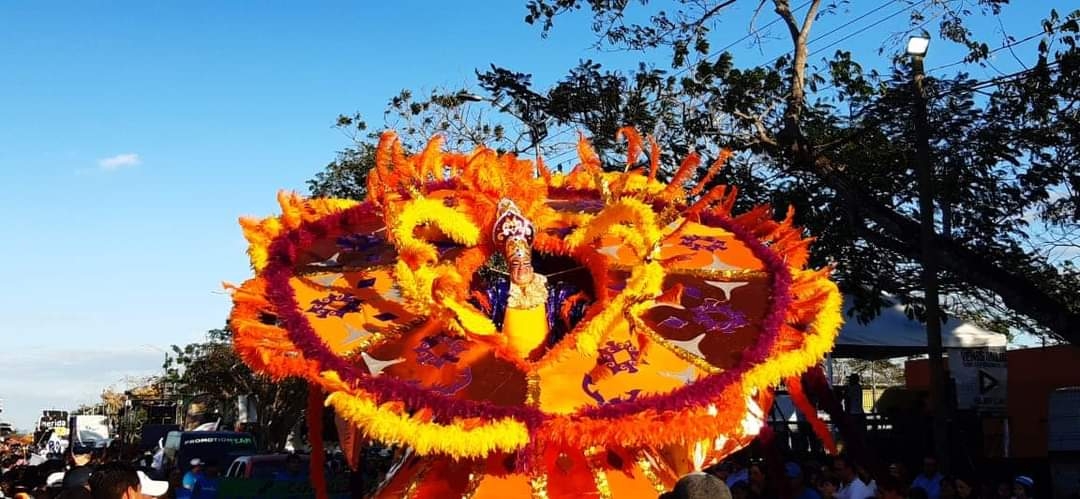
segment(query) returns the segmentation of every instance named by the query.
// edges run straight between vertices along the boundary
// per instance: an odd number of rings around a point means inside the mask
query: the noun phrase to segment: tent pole
[[[833,385],[834,375],[834,361],[831,352],[826,354],[826,369],[830,387]]]

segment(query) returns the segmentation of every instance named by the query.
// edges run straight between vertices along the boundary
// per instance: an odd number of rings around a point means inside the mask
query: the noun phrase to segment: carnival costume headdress
[[[493,225],[492,240],[501,251],[505,251],[508,256],[527,257],[533,243],[535,232],[533,224],[525,217],[517,206],[512,200],[504,198],[499,201],[496,219]]]
[[[382,135],[364,202],[279,196],[282,216],[242,222],[256,276],[234,290],[231,320],[236,350],[255,371],[277,377],[301,377],[310,383],[309,411],[332,405],[342,424],[375,441],[405,446],[412,452],[378,494],[382,497],[436,498],[449,497],[654,497],[671,486],[681,473],[701,468],[744,446],[758,435],[775,386],[782,382],[828,445],[830,437],[804,396],[800,375],[820,362],[832,346],[840,321],[840,296],[827,271],[805,270],[809,242],[788,216],[777,222],[766,205],[734,216],[735,188],[707,187],[727,156],[723,153],[691,188],[683,188],[700,164],[693,154],[677,167],[669,183],[658,181],[661,152],[651,138],[646,163],[638,164],[646,144],[633,130],[623,129],[628,145],[627,164],[619,173],[603,173],[599,157],[583,139],[578,146],[580,163],[569,175],[553,174],[542,165],[482,148],[467,154],[445,153],[438,138],[417,155],[407,155],[392,132]],[[588,305],[587,312],[557,344],[543,346],[542,356],[524,358],[501,339],[511,332],[497,326],[476,293],[478,270],[509,241],[528,243],[537,253],[570,259],[589,270],[591,290],[554,306]],[[311,423],[312,441],[318,445],[320,428]],[[311,474],[319,491],[322,473]]]

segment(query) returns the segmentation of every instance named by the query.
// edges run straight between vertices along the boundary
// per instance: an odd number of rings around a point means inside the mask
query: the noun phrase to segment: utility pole
[[[948,468],[949,453],[948,436],[948,404],[945,398],[946,380],[944,370],[939,298],[938,293],[938,267],[934,252],[936,235],[934,207],[934,178],[930,155],[930,141],[927,111],[928,105],[924,89],[924,60],[929,44],[929,36],[925,35],[911,37],[908,42],[907,51],[912,60],[913,88],[913,116],[915,136],[916,163],[919,193],[919,213],[920,217],[922,277],[924,296],[926,329],[929,359],[930,381],[930,401],[933,413],[933,430],[934,454],[944,470]]]

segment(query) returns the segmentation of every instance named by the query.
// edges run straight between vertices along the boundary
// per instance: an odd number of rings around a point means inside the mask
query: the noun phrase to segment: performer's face
[[[533,280],[534,276],[533,268],[531,262],[531,252],[526,245],[520,243],[508,242],[506,250],[508,268],[511,281],[515,284],[521,286],[528,284]]]

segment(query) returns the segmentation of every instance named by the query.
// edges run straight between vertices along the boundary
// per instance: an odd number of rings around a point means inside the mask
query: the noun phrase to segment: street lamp
[[[908,54],[914,57],[924,57],[927,53],[930,40],[928,35],[924,33],[919,35],[911,36],[908,41],[906,50]]]
[[[919,192],[922,274],[925,308],[925,315],[930,375],[930,401],[933,411],[934,452],[939,462],[947,466],[948,456],[948,405],[945,400],[946,383],[944,370],[937,269],[935,250],[934,178],[930,155],[930,144],[927,102],[924,87],[925,78],[923,60],[928,51],[930,41],[928,33],[910,37],[907,44],[907,53],[912,58],[913,116],[915,136],[916,162]]]

